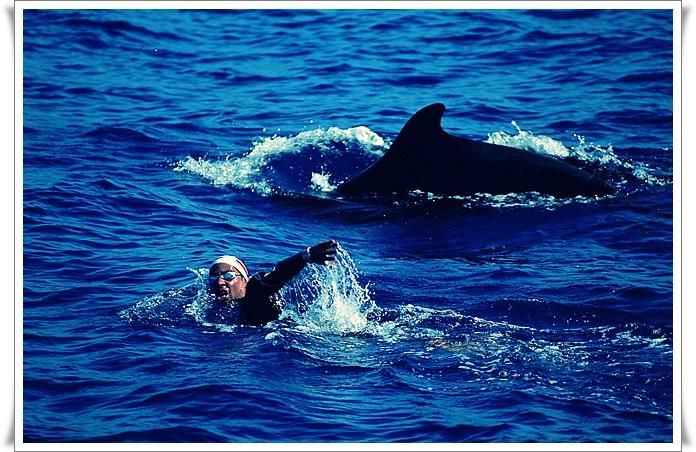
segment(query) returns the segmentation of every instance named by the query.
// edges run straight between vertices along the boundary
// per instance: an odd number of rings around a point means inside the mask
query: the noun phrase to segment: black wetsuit
[[[259,326],[278,319],[283,307],[277,292],[304,268],[306,262],[303,257],[303,253],[298,253],[278,263],[271,272],[254,274],[247,283],[245,296],[239,301],[245,318],[242,323]]]

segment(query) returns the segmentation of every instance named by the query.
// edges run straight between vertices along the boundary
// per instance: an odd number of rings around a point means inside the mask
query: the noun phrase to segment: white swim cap
[[[234,256],[225,255],[216,259],[210,266],[222,263],[230,265],[231,268],[235,270],[241,274],[244,280],[248,282],[249,278],[249,274],[247,268],[243,262],[238,258]]]

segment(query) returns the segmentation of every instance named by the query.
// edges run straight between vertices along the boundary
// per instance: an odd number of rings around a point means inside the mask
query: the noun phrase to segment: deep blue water
[[[23,435],[27,442],[671,442],[673,417],[672,200],[672,10],[194,11],[156,10],[25,10],[24,15],[24,174]],[[331,192],[338,183],[378,159],[413,112],[433,101],[447,104],[443,125],[451,133],[551,154],[594,172],[617,188],[616,196],[564,200],[533,194],[440,197],[417,191],[406,196],[342,199]],[[281,319],[262,328],[234,325],[218,315],[206,295],[203,274],[218,254],[236,254],[257,272],[304,247],[331,237],[343,245],[336,267],[308,267],[281,293],[288,307]]]

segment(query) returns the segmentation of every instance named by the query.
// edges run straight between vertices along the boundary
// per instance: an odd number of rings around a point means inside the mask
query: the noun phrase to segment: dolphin
[[[335,190],[340,195],[381,194],[416,190],[445,195],[462,195],[479,193],[500,194],[534,192],[560,197],[606,195],[614,192],[613,188],[601,179],[562,160],[530,151],[467,139],[449,134],[442,129],[441,120],[445,110],[444,104],[436,103],[422,108],[407,121],[391,146],[380,159],[363,171],[339,185]]]

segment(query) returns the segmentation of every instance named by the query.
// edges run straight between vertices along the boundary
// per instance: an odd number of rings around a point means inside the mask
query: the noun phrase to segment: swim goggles
[[[239,273],[231,271],[226,272],[219,275],[210,275],[208,278],[209,283],[214,283],[218,281],[220,277],[221,278],[226,281],[232,281],[238,277],[239,277],[243,276]]]

